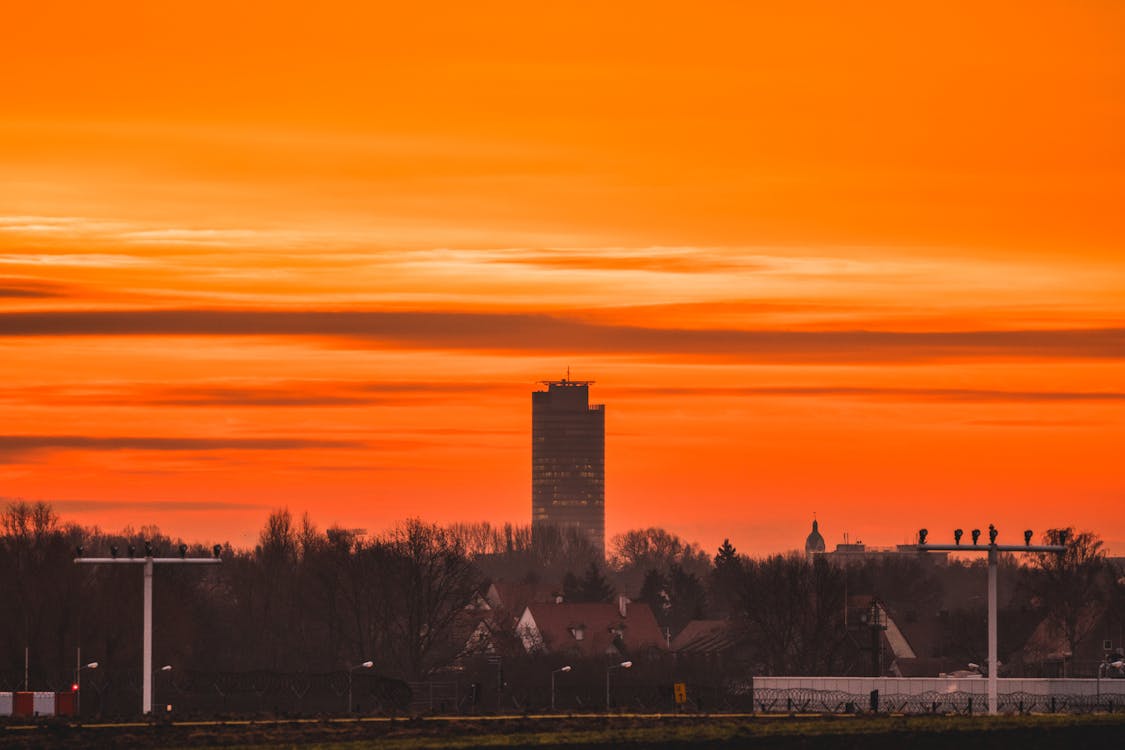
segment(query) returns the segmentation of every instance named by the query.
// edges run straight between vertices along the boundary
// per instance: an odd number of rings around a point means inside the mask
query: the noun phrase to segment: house
[[[560,586],[552,584],[524,583],[505,581],[494,581],[489,586],[483,597],[492,609],[513,613],[513,617],[518,617],[529,604],[560,603],[562,599]]]
[[[672,641],[671,648],[676,654],[722,654],[740,645],[744,638],[744,629],[731,620],[691,620]]]
[[[517,625],[517,632],[527,653],[540,653],[563,654],[577,658],[595,658],[609,655],[614,658],[668,652],[668,643],[648,605],[632,603],[627,597],[619,596],[616,604],[590,603],[532,603],[526,607]]]

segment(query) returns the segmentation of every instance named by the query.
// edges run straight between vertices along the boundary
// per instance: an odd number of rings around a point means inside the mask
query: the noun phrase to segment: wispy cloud
[[[665,396],[686,396],[727,398],[736,397],[850,398],[854,399],[926,402],[985,403],[1020,403],[1085,402],[1090,403],[1125,402],[1125,391],[1041,391],[981,389],[869,387],[829,386],[776,386],[744,387],[651,387],[616,389],[605,387],[604,392],[627,397],[631,394]]]
[[[0,255],[0,264],[30,266],[59,266],[82,267],[98,267],[105,268],[150,265],[153,261],[135,256],[121,254],[89,253],[37,254],[29,253],[27,254],[8,254]]]
[[[122,310],[13,312],[0,314],[0,336],[135,336],[139,335],[270,336],[328,337],[363,342],[365,346],[498,352],[558,352],[612,355],[677,355],[723,360],[759,362],[832,363],[935,361],[959,359],[1125,359],[1125,328],[1047,330],[905,331],[809,331],[710,329],[694,330],[603,325],[544,315],[430,312],[217,310],[213,309],[139,310]]]
[[[334,381],[328,380],[292,380],[260,381],[220,381],[178,386],[147,382],[80,383],[44,386],[0,387],[0,402],[9,404],[127,406],[246,407],[339,407],[438,400],[455,395],[472,395],[477,398],[486,393],[509,392],[526,389],[526,384],[475,381],[471,383]]]
[[[104,436],[100,437],[77,435],[0,435],[0,457],[11,457],[38,451],[57,450],[117,451],[128,450],[174,452],[239,451],[279,451],[313,449],[363,448],[369,444],[360,441],[293,438],[202,438],[155,436]]]
[[[68,286],[66,285],[43,280],[0,276],[0,298],[22,298],[33,299],[56,298],[67,296]]]

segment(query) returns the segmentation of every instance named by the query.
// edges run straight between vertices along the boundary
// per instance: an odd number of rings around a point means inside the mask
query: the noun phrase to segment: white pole
[[[142,712],[149,716],[152,712],[152,598],[153,594],[152,583],[154,564],[221,564],[220,550],[216,544],[215,558],[175,558],[147,556],[143,558],[118,558],[114,549],[114,556],[109,558],[93,558],[75,557],[74,564],[118,564],[123,565],[144,564],[143,657],[142,696]]]
[[[997,607],[997,580],[998,554],[994,544],[989,548],[988,561],[988,689],[989,714],[995,716],[998,712],[998,667],[997,622],[998,618]]]
[[[153,562],[151,556],[145,560],[144,576],[143,655],[143,687],[142,710],[143,714],[148,715],[152,713],[152,618],[153,578]]]

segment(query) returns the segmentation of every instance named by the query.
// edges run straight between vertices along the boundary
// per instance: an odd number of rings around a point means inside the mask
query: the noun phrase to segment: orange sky
[[[530,390],[571,367],[607,406],[607,531],[660,524],[713,548],[727,535],[742,551],[779,551],[799,546],[815,511],[831,545],[847,532],[872,544],[899,544],[916,530],[997,525],[1005,537],[1058,524],[1090,528],[1125,555],[1125,482],[1119,469],[1125,411],[1125,6],[1118,2],[966,3],[603,4],[447,3],[217,3],[22,3],[6,10],[0,40],[0,497],[52,500],[66,518],[110,528],[156,523],[171,533],[250,545],[270,508],[307,509],[317,523],[379,529],[402,517],[527,522],[530,512]]]

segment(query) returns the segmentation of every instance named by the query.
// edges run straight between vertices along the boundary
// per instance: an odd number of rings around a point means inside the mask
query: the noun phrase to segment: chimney
[[[630,602],[630,599],[624,595],[618,595],[618,607],[620,615],[623,619],[627,617],[627,607]]]

